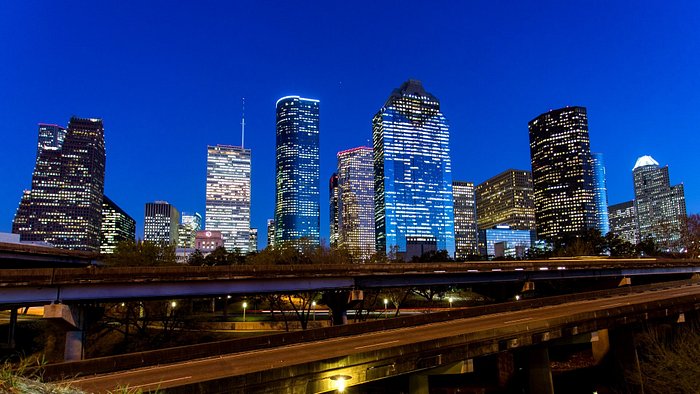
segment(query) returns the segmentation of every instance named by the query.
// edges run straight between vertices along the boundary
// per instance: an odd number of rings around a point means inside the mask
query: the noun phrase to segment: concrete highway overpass
[[[638,289],[621,289],[490,306],[485,309],[469,308],[421,316],[350,325],[338,329],[355,330],[359,333],[302,342],[266,346],[194,360],[197,346],[217,346],[213,344],[180,348],[181,356],[187,360],[74,379],[71,383],[90,392],[103,392],[125,386],[150,391],[157,390],[178,393],[319,393],[331,391],[339,376],[347,377],[347,385],[355,385],[389,377],[455,366],[481,356],[523,348],[532,348],[540,361],[539,381],[541,392],[551,392],[547,386],[547,375],[551,386],[551,376],[546,349],[548,343],[559,339],[658,320],[676,321],[681,313],[695,313],[700,307],[700,284],[688,284],[667,289],[656,285]],[[148,352],[137,354],[55,365],[48,375],[63,371],[89,370],[122,358],[148,358]],[[322,336],[323,329],[309,331],[299,335]],[[382,330],[371,325],[394,324]],[[268,340],[274,344],[274,336]]]
[[[559,260],[501,262],[484,262],[362,265],[242,266],[191,267],[187,266],[161,267],[107,267],[12,269],[0,270],[0,307],[39,305],[51,303],[79,303],[83,301],[119,302],[132,299],[182,298],[242,294],[260,294],[276,292],[371,289],[392,287],[489,284],[496,283],[570,279],[594,279],[651,276],[689,276],[700,273],[700,261],[673,259],[573,259]]]

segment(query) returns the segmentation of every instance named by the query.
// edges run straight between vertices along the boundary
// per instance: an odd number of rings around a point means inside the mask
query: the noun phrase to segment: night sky
[[[649,155],[670,168],[672,184],[685,183],[688,213],[700,213],[700,177],[697,163],[700,117],[700,1],[626,2],[593,1],[557,2],[466,1],[386,2],[258,1],[138,2],[0,1],[0,115],[3,139],[0,168],[3,178],[0,200],[0,230],[8,233],[23,190],[31,186],[39,121],[66,125],[71,115],[104,118],[107,157],[105,193],[137,220],[137,237],[143,237],[144,203],[165,199],[182,211],[204,212],[207,144],[240,145],[241,97],[246,97],[246,147],[252,149],[252,226],[259,229],[261,248],[266,242],[266,220],[274,214],[275,100],[288,94],[320,99],[321,147],[321,237],[328,239],[328,179],[335,168],[337,151],[371,143],[371,120],[393,89],[409,78],[419,79],[441,102],[443,112],[450,122],[454,179],[478,183],[509,168],[530,169],[527,121],[548,110],[574,104],[587,107],[592,151],[605,154],[609,205],[633,199],[632,168],[638,156]]]

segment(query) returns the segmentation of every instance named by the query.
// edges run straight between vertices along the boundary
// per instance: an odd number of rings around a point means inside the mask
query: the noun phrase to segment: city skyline
[[[677,152],[679,138],[691,147],[698,137],[691,133],[700,120],[690,109],[696,107],[698,77],[688,72],[698,67],[698,59],[681,33],[691,25],[682,15],[697,14],[697,5],[637,9],[608,5],[594,32],[584,25],[594,8],[560,22],[553,15],[566,14],[567,5],[544,10],[552,33],[529,26],[515,42],[530,50],[541,41],[566,42],[555,33],[573,26],[586,38],[575,53],[559,52],[537,60],[509,44],[488,25],[503,26],[513,22],[503,35],[523,28],[514,15],[498,15],[505,20],[494,23],[496,11],[480,4],[474,7],[448,6],[445,31],[437,31],[436,46],[420,45],[413,50],[424,55],[400,63],[389,61],[409,47],[399,42],[397,49],[383,49],[371,73],[357,72],[364,50],[376,54],[372,42],[385,28],[373,26],[352,42],[326,33],[369,17],[352,10],[332,27],[324,22],[318,27],[320,54],[329,58],[315,66],[294,53],[301,43],[281,49],[292,61],[289,69],[261,67],[269,55],[266,51],[253,55],[289,25],[283,22],[279,28],[255,19],[262,26],[247,34],[250,23],[231,33],[232,43],[251,60],[251,66],[241,66],[229,57],[222,60],[227,67],[217,66],[207,44],[191,62],[166,52],[178,47],[196,48],[192,41],[178,39],[192,30],[175,33],[174,26],[162,21],[166,45],[152,54],[144,50],[161,37],[140,16],[134,16],[134,31],[125,39],[107,35],[107,27],[98,27],[94,37],[86,37],[76,25],[57,32],[47,23],[28,23],[29,14],[46,21],[99,11],[89,7],[85,10],[46,5],[39,11],[29,5],[3,4],[3,15],[14,15],[0,29],[9,29],[6,36],[24,36],[5,43],[7,50],[3,51],[6,106],[2,108],[10,136],[1,163],[9,177],[0,205],[0,231],[9,231],[22,191],[30,188],[37,122],[63,123],[70,114],[104,119],[108,159],[104,191],[138,222],[137,238],[143,235],[142,204],[164,198],[183,210],[204,212],[205,145],[241,143],[235,123],[240,119],[240,98],[246,96],[247,147],[253,149],[252,227],[263,228],[274,207],[273,157],[274,101],[289,93],[320,99],[324,109],[321,119],[321,180],[329,179],[337,151],[365,144],[371,137],[371,117],[388,91],[407,78],[421,79],[438,98],[451,122],[454,178],[477,184],[509,168],[529,169],[526,121],[548,109],[580,104],[589,110],[592,151],[605,153],[609,205],[633,199],[633,188],[629,173],[637,156],[650,155],[672,168],[672,184],[684,182],[688,214],[700,211],[694,162]],[[75,38],[74,54],[84,54],[99,43],[103,54],[72,70],[60,60],[50,68],[30,64],[36,53],[63,54]],[[484,30],[471,41],[449,37],[470,10],[485,20],[472,28]],[[328,240],[328,192],[321,188],[321,237]],[[175,21],[192,11],[194,19],[201,20],[209,12],[176,5],[170,12]],[[400,11],[405,15],[421,15],[433,21],[438,15],[418,5]],[[129,66],[101,61],[121,55],[125,58],[139,56],[140,63]],[[214,19],[211,26],[193,36],[214,32],[225,36],[227,25]],[[132,16],[110,9],[117,24]],[[395,7],[381,5],[375,13],[390,16]],[[126,49],[123,44],[133,41],[133,34],[140,34],[144,41]],[[514,65],[511,59],[524,56],[532,64]],[[475,53],[482,53],[482,66],[468,60]],[[178,163],[169,162],[165,152],[178,152]],[[654,21],[647,33],[636,20]],[[578,67],[572,60],[587,57],[593,59]],[[39,94],[49,86],[61,95]],[[273,10],[273,19],[291,10]],[[185,73],[193,78],[174,85]],[[133,97],[131,91],[138,86],[142,97]],[[631,41],[645,42],[648,48],[641,49]],[[686,60],[681,66],[672,60],[680,56]],[[243,9],[241,15],[253,15],[255,10]],[[500,144],[488,142],[498,133]],[[329,12],[328,5],[311,13]],[[406,43],[419,34],[409,32]],[[491,48],[498,48],[504,53],[496,56]],[[464,48],[465,55],[457,54],[457,47]],[[503,159],[488,162],[495,154]],[[299,16],[309,9],[291,12]],[[625,31],[636,31],[633,39]],[[499,110],[509,108],[507,117]],[[662,22],[655,14],[667,16]]]

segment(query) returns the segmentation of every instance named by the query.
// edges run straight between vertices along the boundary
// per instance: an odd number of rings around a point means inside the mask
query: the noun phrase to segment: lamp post
[[[515,298],[516,301],[519,301],[520,297],[520,295],[516,295]]]
[[[383,301],[384,305],[384,310],[385,308],[384,312],[386,318],[387,316],[387,308],[389,300],[386,297]]]
[[[313,312],[312,313],[313,317],[313,321],[315,321],[315,316],[316,302],[314,301],[312,301]]]
[[[454,298],[450,297],[448,299],[449,304],[449,308],[452,308],[453,299]]]
[[[246,318],[246,314],[247,302],[243,302],[242,304],[243,312],[243,322],[245,322]]]

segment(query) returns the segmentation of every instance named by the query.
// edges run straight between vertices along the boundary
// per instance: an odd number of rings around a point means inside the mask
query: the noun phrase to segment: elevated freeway
[[[529,301],[539,303],[540,307],[473,315],[469,309],[446,312],[447,316],[417,317],[427,319],[421,324],[291,344],[282,344],[206,358],[194,359],[113,373],[73,379],[69,382],[90,392],[104,392],[125,386],[146,391],[228,393],[280,392],[297,393],[319,393],[333,390],[335,378],[344,377],[350,386],[394,376],[440,367],[481,356],[518,348],[544,346],[552,340],[594,331],[619,327],[662,319],[676,319],[680,314],[700,310],[700,284],[689,284],[667,289],[652,286],[641,292],[630,293],[625,289],[569,297],[565,303],[560,297],[555,304],[548,304],[546,299]],[[357,324],[351,329],[362,330],[362,324]]]
[[[690,275],[700,273],[700,261],[671,259],[597,259],[489,262],[359,265],[303,265],[190,267],[186,266],[164,267],[112,267],[12,269],[0,270],[0,307],[5,307],[54,303],[78,303],[82,301],[119,301],[135,299],[181,298],[239,294],[259,294],[278,292],[366,289],[392,287],[445,285],[592,278],[615,278],[641,276]]]

